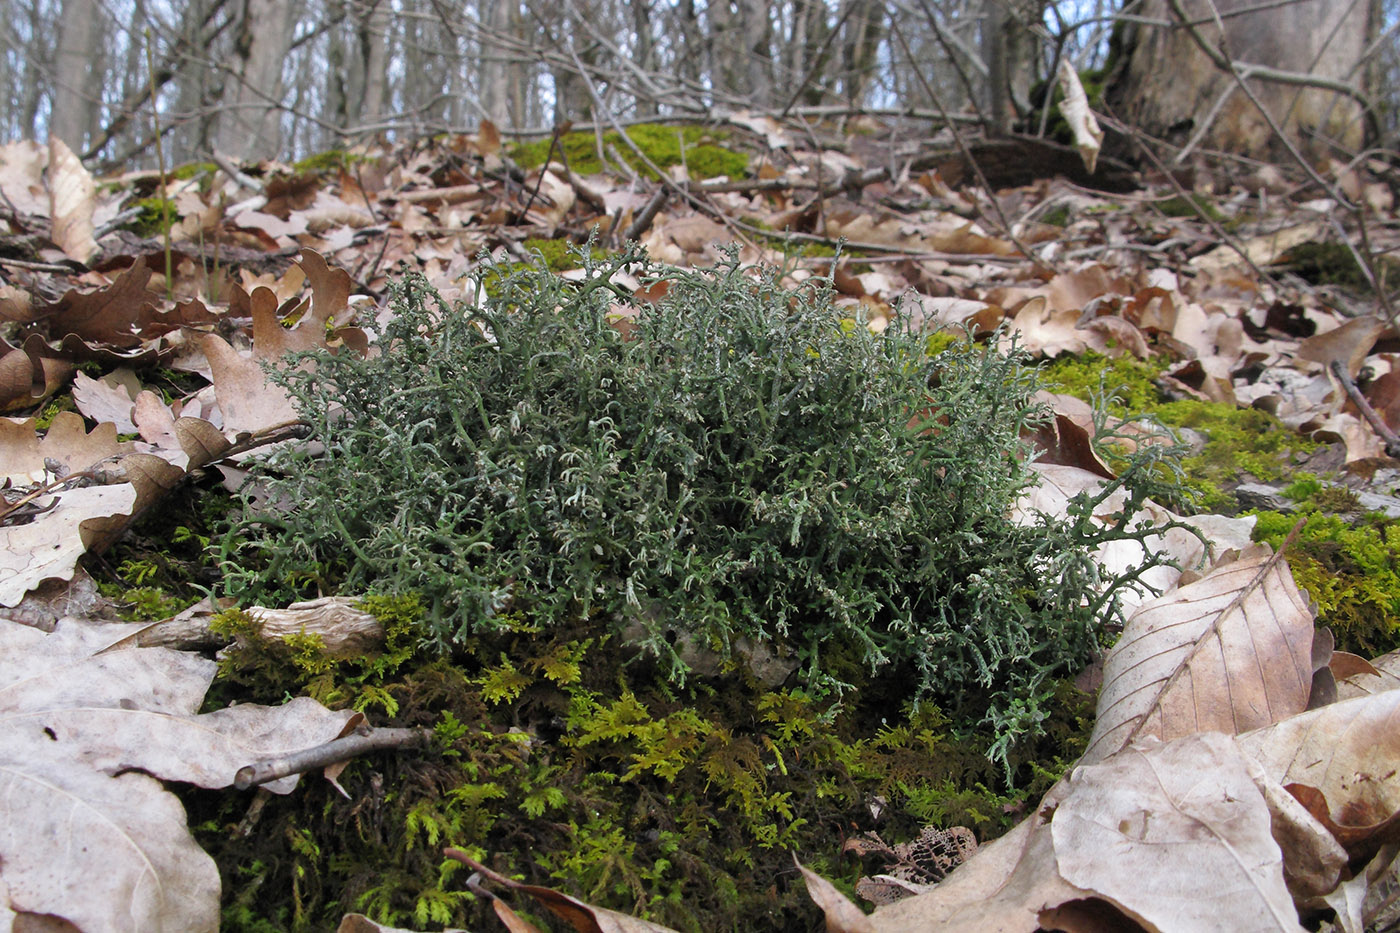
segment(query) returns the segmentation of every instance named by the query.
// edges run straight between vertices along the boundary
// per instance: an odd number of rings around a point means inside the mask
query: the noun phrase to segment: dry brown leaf
[[[50,195],[52,228],[51,239],[70,258],[85,265],[100,251],[94,237],[95,183],[91,175],[68,146],[56,137],[50,137],[49,146],[48,184]]]
[[[98,346],[128,350],[139,347],[143,341],[139,332],[157,317],[153,296],[147,289],[152,274],[144,259],[139,259],[130,268],[121,273],[109,284],[94,291],[70,290],[56,301],[36,309],[36,313],[49,320],[49,327],[53,335],[68,338],[64,348],[91,354]]]
[[[1014,243],[1004,239],[987,235],[976,230],[972,224],[966,224],[953,231],[934,234],[926,238],[927,247],[934,251],[965,255],[1016,256],[1020,251]]]
[[[1302,244],[1317,240],[1323,234],[1324,224],[1318,220],[1249,238],[1238,245],[1256,266],[1270,264],[1290,250]],[[1189,263],[1198,270],[1206,272],[1221,272],[1233,266],[1245,265],[1246,261],[1232,245],[1225,244],[1192,259]]]
[[[73,361],[60,357],[37,332],[25,339],[22,347],[16,348],[0,338],[0,411],[8,411],[33,406],[62,387],[77,366]]]
[[[61,619],[51,633],[0,618],[0,710],[24,712],[82,705],[98,707],[136,707],[171,714],[195,714],[217,670],[216,663],[198,655],[161,648],[112,651],[104,650],[128,636],[133,626],[123,623],[101,624]]]
[[[1337,699],[1342,700],[1379,693],[1400,688],[1400,651],[1389,653],[1369,662],[1358,656],[1343,652],[1335,652],[1329,666],[1336,680]]]
[[[0,483],[8,482],[15,485],[23,485],[43,481],[45,477],[44,456],[40,446],[41,439],[35,429],[36,419],[23,420],[0,418]]]
[[[284,390],[269,381],[257,359],[243,356],[218,335],[206,334],[201,339],[201,345],[209,362],[224,427],[226,431],[255,433],[261,430],[295,420],[297,415],[290,398]]]
[[[1379,336],[1388,326],[1385,321],[1377,317],[1366,317],[1351,320],[1337,328],[1305,339],[1299,344],[1295,352],[1298,358],[1317,362],[1327,366],[1334,362],[1342,364],[1353,380],[1357,377],[1363,362]]]
[[[1280,555],[1261,549],[1215,569],[1197,581],[1139,607],[1127,623],[1123,635],[1106,658],[1095,728],[1082,762],[1095,763],[1147,735],[1167,740],[1197,732],[1218,731],[1235,734],[1283,720],[1307,708],[1312,679],[1313,619]]]
[[[47,460],[56,461],[69,471],[76,472],[86,470],[101,461],[135,452],[133,443],[118,441],[117,425],[110,423],[99,423],[89,432],[81,415],[70,411],[57,413],[39,445],[42,456]]]
[[[1104,138],[1104,133],[1089,107],[1088,100],[1075,68],[1068,58],[1062,58],[1057,73],[1057,79],[1065,97],[1060,105],[1062,113],[1071,130],[1076,148],[1080,154],[1086,169],[1090,174],[1094,172],[1098,155]]]
[[[1077,467],[1105,479],[1113,479],[1116,475],[1093,448],[1092,439],[1095,431],[1093,406],[1075,397],[1042,391],[1036,393],[1036,402],[1046,404],[1054,414],[1054,419],[1039,425],[1035,431],[1023,435],[1041,454],[1036,463]]]
[[[1392,909],[1396,882],[1400,875],[1400,846],[1392,845],[1386,847],[1360,871],[1344,882],[1322,901],[1335,912],[1336,927],[1346,933],[1363,933],[1376,928],[1372,925],[1383,913]]]
[[[51,914],[87,930],[200,931],[218,929],[219,872],[185,829],[183,807],[151,776],[212,787],[231,786],[238,767],[335,739],[352,712],[332,712],[306,697],[276,708],[247,705],[194,716],[215,671],[215,663],[183,652],[134,646],[128,637],[132,626],[62,622],[49,634],[0,618],[0,729],[7,738],[0,750],[0,890],[8,889],[8,906],[12,911]],[[293,775],[265,787],[285,794],[296,781]]]
[[[1055,811],[1050,826],[1059,873],[1068,882],[1109,899],[1151,929],[1174,931],[1301,931],[1283,872],[1283,856],[1271,833],[1270,811],[1233,739],[1214,733],[1199,733],[1162,745],[1129,748],[1102,763],[1077,766],[1069,778],[1066,796]]]
[[[1055,856],[1048,818],[1063,789],[1063,782],[1049,793],[1037,812],[999,839],[979,849],[976,854],[931,891],[879,907],[868,917],[876,933],[926,933],[935,929],[941,933],[1033,933],[1041,929],[1044,913],[1061,905],[1091,900],[1092,893],[1069,885],[1055,870]],[[1134,928],[1120,924],[1116,929],[1126,933]]]
[[[329,266],[320,254],[312,250],[303,248],[300,262],[313,297],[308,319],[324,333],[328,321],[337,326],[342,326],[353,319],[354,313],[348,302],[353,289],[353,283],[348,273],[342,268]]]
[[[174,421],[173,434],[188,459],[187,469],[194,469],[204,465],[220,457],[232,446],[222,433],[209,422],[199,418],[182,417]]]
[[[1095,551],[1095,557],[1110,575],[1122,574],[1141,564],[1148,549],[1168,557],[1178,566],[1164,565],[1151,568],[1139,576],[1140,582],[1161,592],[1175,586],[1184,571],[1198,571],[1205,565],[1208,545],[1214,558],[1249,545],[1255,519],[1249,516],[1237,518],[1211,514],[1180,516],[1149,500],[1143,503],[1141,518],[1162,526],[1173,521],[1187,522],[1195,531],[1174,526],[1164,534],[1149,537],[1145,545],[1131,540],[1109,542]],[[1030,467],[1039,477],[1038,484],[1026,492],[1013,506],[1012,521],[1035,522],[1037,512],[1060,518],[1067,517],[1070,499],[1079,494],[1099,495],[1105,481],[1101,475],[1079,467],[1036,462]],[[1109,521],[1124,508],[1126,494],[1118,489],[1099,505],[1096,517],[1103,522]],[[1146,600],[1141,594],[1122,589],[1119,596],[1125,607],[1137,606]]]
[[[1326,804],[1322,808],[1314,797],[1303,801],[1334,827],[1348,827],[1341,841],[1355,857],[1358,853],[1369,857],[1380,844],[1399,840],[1395,823],[1400,807],[1400,770],[1395,766],[1400,757],[1400,691],[1390,690],[1381,693],[1356,697],[1310,711],[1240,737],[1241,747],[1258,761],[1270,777],[1282,785],[1301,785],[1317,790]]]
[[[876,933],[876,929],[864,912],[826,879],[802,865],[794,856],[794,861],[806,884],[809,896],[823,912],[828,933]]]
[[[549,888],[521,883],[500,874],[473,859],[461,849],[447,848],[444,854],[466,865],[487,879],[511,890],[528,894],[541,902],[554,914],[568,923],[579,933],[675,933],[669,928],[603,908],[599,908]],[[499,916],[503,912],[524,924],[503,902],[498,899],[493,901]],[[529,925],[510,929],[528,930]]]
[[[949,330],[956,334],[963,327],[970,328],[978,337],[988,333],[1001,323],[1005,316],[1003,309],[983,301],[952,297],[933,297],[911,292],[903,297],[903,310],[911,316],[911,324]]]
[[[0,619],[0,721],[5,721],[6,742],[0,745],[0,886],[9,888],[9,902],[0,902],[0,923],[9,909],[58,916],[85,930],[169,931],[218,929],[219,877],[213,862],[189,837],[181,804],[147,775],[128,773],[115,779],[74,763],[47,733],[10,730],[10,716],[43,715],[42,709],[78,704],[195,712],[216,668],[212,661],[160,648],[102,654],[102,648],[130,627],[61,622],[52,634]]]
[[[22,929],[28,919],[57,918],[79,930],[130,933],[211,933],[219,927],[220,878],[216,865],[190,837],[180,801],[147,775],[132,772],[113,778],[53,756],[42,744],[32,746],[8,740],[0,756],[0,808],[0,886],[9,895],[0,906],[0,927]]]
[[[0,145],[0,192],[14,208],[24,214],[39,216],[45,215],[49,209],[49,199],[43,183],[43,177],[48,158],[47,148],[32,140],[22,140]]]
[[[136,502],[136,489],[130,484],[70,489],[55,497],[46,497],[40,505],[58,500],[53,508],[26,525],[0,527],[0,606],[13,607],[21,601],[27,591],[50,579],[71,580],[78,559],[87,551],[89,540],[102,534],[105,520],[131,515]]]
[[[877,909],[869,918],[876,933],[924,933],[930,931],[1029,933],[1043,928],[1118,933],[1135,930],[1208,931],[1301,931],[1293,901],[1285,882],[1284,857],[1275,841],[1272,812],[1259,781],[1269,784],[1230,737],[1207,732],[1164,744],[1151,740],[1095,765],[1080,766],[1050,792],[1035,813],[1006,836],[982,849],[933,890]]]
[[[122,368],[106,374],[100,379],[94,379],[81,372],[75,374],[72,391],[74,402],[81,413],[95,422],[111,422],[116,426],[118,433],[127,434],[136,433],[137,429],[133,419],[133,410],[136,396],[142,391],[140,382],[134,371]]]
[[[136,708],[82,706],[13,713],[0,709],[0,722],[13,740],[22,744],[48,742],[71,762],[112,776],[133,768],[163,780],[178,781],[212,789],[232,786],[238,770],[246,765],[320,745],[338,737],[352,711],[330,711],[310,697],[297,697],[278,707],[243,704],[195,716]],[[273,793],[286,794],[295,789],[301,775],[294,774],[260,785]],[[173,649],[123,648],[115,654],[133,650],[148,653]]]

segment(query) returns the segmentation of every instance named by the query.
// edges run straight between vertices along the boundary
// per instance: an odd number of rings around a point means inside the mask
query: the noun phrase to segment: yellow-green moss
[[[1339,647],[1371,658],[1400,647],[1400,522],[1375,519],[1352,525],[1342,517],[1314,510],[1308,512],[1300,535],[1287,554],[1295,581],[1318,604],[1317,624],[1332,628]],[[1257,522],[1253,537],[1277,548],[1298,520],[1298,515],[1256,511]]]
[[[1175,218],[1198,218],[1201,214],[1218,223],[1226,219],[1224,214],[1205,196],[1193,194],[1188,199],[1179,195],[1159,202],[1154,202],[1157,209],[1167,216]]]
[[[984,840],[1002,832],[1084,746],[1093,700],[1061,684],[1050,707],[1049,740],[1016,752],[1028,785],[1018,793],[1005,790],[984,754],[990,735],[957,735],[937,706],[903,707],[903,683],[862,676],[860,698],[838,711],[798,689],[764,687],[741,671],[679,690],[654,668],[581,628],[574,633],[492,635],[451,661],[415,657],[381,686],[398,704],[378,724],[432,726],[436,739],[432,750],[358,758],[340,778],[349,801],[313,781],[290,797],[270,800],[250,834],[230,834],[247,801],[233,793],[187,792],[192,824],[225,875],[225,930],[310,930],[332,925],[346,909],[359,909],[381,923],[418,928],[433,924],[479,929],[492,919],[489,904],[463,896],[462,874],[439,854],[444,846],[460,846],[499,871],[682,930],[785,930],[817,923],[818,913],[790,872],[792,851],[851,895],[856,879],[883,867],[876,859],[864,865],[839,853],[846,834],[873,828],[868,803],[878,795],[887,801],[879,831],[888,841],[910,840],[925,824],[972,826]],[[509,696],[487,696],[506,666],[514,670]],[[220,627],[245,631],[247,615],[232,613]],[[275,678],[267,692],[287,687]]]
[[[293,163],[292,167],[294,174],[313,174],[325,172],[339,171],[351,166],[364,157],[348,153],[343,150],[332,149],[323,152],[314,154]]]
[[[76,404],[71,394],[67,393],[52,397],[44,402],[36,415],[35,428],[41,431],[46,431],[51,425],[53,420],[59,413],[67,411],[77,411]]]
[[[540,255],[547,267],[554,273],[579,268],[581,247],[565,237],[551,239],[539,238],[527,238],[521,245],[527,252]],[[601,260],[608,255],[607,251],[595,245],[590,245],[587,250],[594,260]]]
[[[1155,382],[1167,364],[1159,359],[1143,361],[1127,356],[1111,359],[1092,353],[1077,357],[1062,357],[1048,363],[1044,370],[1049,386],[1092,402],[1099,398],[1102,389],[1110,393],[1107,408],[1112,416],[1150,415],[1171,428],[1187,428],[1202,434],[1206,442],[1200,452],[1185,458],[1182,463],[1189,488],[1196,494],[1198,506],[1206,511],[1235,508],[1234,499],[1221,486],[1237,481],[1244,472],[1266,482],[1286,476],[1294,455],[1315,450],[1318,444],[1281,424],[1274,416],[1262,410],[1197,400],[1165,401]]]
[[[748,157],[719,146],[725,136],[698,126],[672,127],[659,124],[641,124],[626,129],[627,135],[652,163],[663,170],[683,163],[694,180],[720,176],[742,177],[747,169]],[[560,147],[572,170],[581,174],[599,173],[604,168],[598,157],[596,135],[588,132],[572,132],[561,137],[555,151],[555,158],[560,158]],[[516,147],[512,154],[516,161],[528,169],[540,165],[550,151],[550,139],[543,139]],[[610,146],[637,172],[650,177],[651,172],[636,156],[615,130],[603,133],[604,151]]]
[[[187,180],[203,174],[211,174],[217,170],[217,164],[210,162],[194,162],[176,167],[170,174],[171,178],[178,180]]]
[[[125,228],[143,237],[154,237],[163,235],[168,226],[174,223],[176,215],[176,208],[173,200],[159,197],[150,197],[136,200],[132,206],[139,208],[141,212],[136,218],[126,224]]]

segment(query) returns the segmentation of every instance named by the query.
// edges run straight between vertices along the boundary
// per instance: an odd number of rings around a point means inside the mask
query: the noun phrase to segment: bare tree
[[[1106,96],[1117,117],[1149,134],[1187,148],[1199,145],[1262,158],[1279,157],[1282,147],[1292,144],[1313,157],[1337,149],[1354,152],[1364,140],[1361,62],[1379,5],[1371,0],[1297,0],[1284,4],[1259,4],[1253,0],[1145,0],[1118,37],[1117,62]],[[1163,62],[1170,62],[1170,75],[1163,73]]]
[[[274,154],[280,150],[281,135],[278,104],[282,99],[282,68],[291,43],[293,9],[290,0],[239,0],[239,16],[234,60],[226,71],[223,100],[215,146],[221,151],[237,157]]]
[[[55,56],[55,88],[52,100],[52,112],[49,124],[49,135],[58,137],[76,151],[82,151],[89,135],[96,132],[98,111],[102,95],[101,71],[95,68],[99,45],[99,30],[102,19],[97,0],[63,0]]]
[[[487,117],[499,126],[513,126],[511,91],[512,79],[516,77],[516,64],[504,40],[512,33],[512,6],[504,2],[490,2],[485,4],[482,21],[483,31],[478,62],[478,72],[480,76],[481,106]]]
[[[1043,28],[1037,29],[1043,21],[1045,0],[984,0],[982,34],[982,54],[988,70],[986,85],[985,110],[992,132],[1008,133],[1017,119],[1030,112],[1030,88],[1037,78],[1036,65],[1042,43],[1037,33],[1043,33]]]

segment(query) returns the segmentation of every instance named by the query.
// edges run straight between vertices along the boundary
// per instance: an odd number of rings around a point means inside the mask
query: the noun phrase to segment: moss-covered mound
[[[628,139],[654,165],[663,171],[678,165],[684,165],[691,179],[698,180],[721,176],[742,178],[747,170],[748,156],[721,146],[723,136],[700,126],[679,127],[656,124],[640,124],[625,129]],[[615,130],[597,135],[590,132],[573,132],[565,134],[554,142],[544,139],[516,147],[511,154],[525,168],[541,165],[552,151],[554,159],[564,159],[574,172],[582,174],[600,173],[606,169],[603,159],[619,158],[644,177],[653,177],[654,173]]]
[[[926,825],[972,827],[983,841],[1004,832],[1084,747],[1093,699],[1057,683],[1045,705],[1045,736],[1012,752],[1021,787],[1008,792],[985,753],[994,736],[985,731],[962,732],[932,703],[913,711],[898,677],[864,678],[839,711],[796,688],[766,687],[743,670],[693,680],[678,689],[655,668],[588,627],[544,634],[521,629],[469,640],[449,657],[403,654],[403,639],[421,612],[413,598],[378,598],[367,603],[389,628],[391,644],[383,655],[348,661],[327,659],[311,645],[261,641],[242,614],[227,613],[223,627],[241,636],[241,646],[226,653],[212,705],[229,699],[279,701],[287,692],[311,694],[334,706],[364,708],[377,724],[433,727],[433,749],[356,759],[338,779],[349,799],[312,776],[290,797],[254,801],[246,793],[190,791],[184,797],[199,840],[221,865],[225,887],[224,930],[238,933],[329,930],[351,909],[400,927],[490,929],[497,923],[488,904],[469,894],[461,866],[442,857],[444,846],[459,846],[503,873],[684,930],[808,931],[821,920],[792,868],[792,853],[854,895],[855,880],[883,869],[883,862],[841,854],[845,839],[874,829],[890,842],[911,839]]]

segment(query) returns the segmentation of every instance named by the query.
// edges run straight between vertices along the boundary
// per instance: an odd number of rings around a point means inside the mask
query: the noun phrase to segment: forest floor
[[[1400,272],[1395,168],[1374,161],[1301,170],[1223,160],[1169,176],[1077,168],[1063,148],[906,137],[874,122],[798,130],[739,114],[720,127],[644,126],[511,146],[495,131],[326,153],[295,164],[191,165],[94,179],[60,143],[0,146],[0,462],[0,723],[16,740],[0,750],[0,914],[57,916],[86,931],[131,916],[134,929],[315,930],[545,928],[551,910],[580,930],[814,930],[946,929],[1214,929],[1383,928],[1392,912],[1400,791],[1400,458],[1400,341],[1386,287]],[[344,590],[338,560],[273,561],[240,540],[248,476],[271,448],[302,449],[315,430],[273,371],[293,352],[382,355],[395,282],[416,271],[449,303],[482,306],[498,278],[533,265],[577,284],[631,238],[666,268],[771,265],[790,289],[827,280],[835,308],[876,332],[899,326],[1019,347],[1050,417],[1025,439],[1038,479],[1016,508],[1060,521],[1119,478],[1135,449],[1164,442],[1138,415],[1177,432],[1168,499],[1130,506],[1162,530],[1146,546],[1171,561],[1148,572],[1093,666],[1044,684],[1035,727],[994,762],[999,732],[947,703],[912,703],[907,670],[872,672],[836,647],[827,660],[860,698],[842,703],[797,684],[781,658],[749,644],[680,685],[592,618],[546,629],[512,606],[493,630],[466,632],[446,654],[423,643],[421,593]],[[656,296],[625,268],[611,276],[620,331]],[[1125,540],[1097,552],[1110,577],[1142,561],[1141,544]],[[235,606],[229,581],[262,578],[277,601]],[[1094,520],[1111,525],[1122,495],[1097,501]]]

